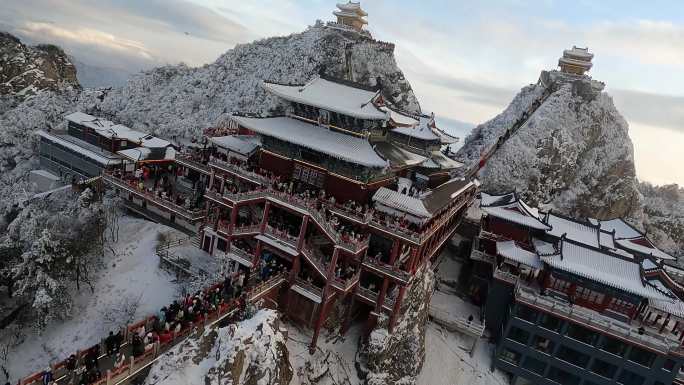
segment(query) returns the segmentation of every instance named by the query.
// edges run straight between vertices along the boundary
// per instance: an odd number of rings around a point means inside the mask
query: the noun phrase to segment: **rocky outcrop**
[[[523,88],[504,112],[493,119],[475,128],[457,155],[460,160],[470,164],[478,161],[483,150],[496,144],[498,138],[537,101],[543,101],[522,127],[507,139],[487,162],[479,174],[483,184],[483,190],[498,193],[517,189],[529,203],[577,217],[594,217],[601,218],[627,217],[642,222],[642,207],[635,177],[632,143],[628,135],[628,124],[615,107],[611,97],[602,91],[602,84],[588,78],[570,79],[547,75],[546,80]]]
[[[215,327],[196,333],[163,355],[152,368],[145,383],[151,385],[174,385],[178,384],[193,385],[217,384],[236,385],[289,385],[293,375],[289,360],[286,344],[287,336],[286,330],[281,328],[277,313],[271,310],[261,310],[250,319],[221,328]]]
[[[639,183],[639,189],[643,197],[645,217],[644,226],[650,238],[654,242],[660,247],[671,254],[680,258],[679,264],[683,266],[684,261],[681,260],[684,255],[684,189],[675,184],[662,186],[656,186],[646,183]]]
[[[62,49],[53,45],[26,46],[19,39],[8,33],[0,32],[0,95],[6,95],[15,96],[21,99],[34,94],[41,90],[49,90],[56,91],[71,87],[80,88],[76,75],[76,69]]]
[[[368,385],[386,385],[397,384],[410,385],[416,383],[416,379],[421,370],[425,357],[425,337],[430,299],[434,288],[434,274],[429,266],[422,269],[414,279],[413,283],[407,292],[402,307],[402,314],[397,320],[394,330],[390,334],[387,328],[387,319],[381,319],[377,328],[371,332],[367,345],[363,347],[362,357],[365,357],[365,366],[368,371],[366,379]]]

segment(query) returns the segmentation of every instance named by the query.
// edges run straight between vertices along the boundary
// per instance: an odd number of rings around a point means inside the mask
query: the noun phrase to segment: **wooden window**
[[[568,291],[571,284],[571,283],[562,279],[555,278],[552,274],[550,277],[549,275],[550,281],[550,287],[553,289],[564,293]]]
[[[634,308],[634,304],[624,300],[616,298],[612,298],[610,302],[608,307],[612,310],[620,313],[628,315],[632,310]]]
[[[602,293],[594,291],[585,287],[581,287],[577,286],[575,293],[576,298],[586,302],[597,304],[602,304],[605,297],[606,296]]]

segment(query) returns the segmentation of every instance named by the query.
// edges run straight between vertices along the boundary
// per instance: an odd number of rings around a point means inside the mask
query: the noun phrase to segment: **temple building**
[[[64,116],[67,123],[67,130],[39,131],[40,141],[39,153],[41,166],[68,181],[72,179],[85,179],[100,175],[103,171],[126,167],[131,171],[137,161],[172,163],[175,156],[175,149],[168,141],[137,131],[113,122],[80,112],[75,112]]]
[[[559,60],[558,64],[562,72],[570,74],[583,75],[592,68],[592,60],[594,55],[588,51],[588,48],[581,48],[575,46],[571,49],[564,50],[563,55]]]
[[[362,9],[359,2],[353,2],[349,1],[348,3],[338,3],[337,6],[338,10],[336,10],[332,13],[337,17],[337,24],[338,24],[350,27],[358,31],[361,31],[367,23],[365,17],[369,15]]]
[[[483,302],[488,327],[498,343],[493,364],[510,375],[512,385],[530,384],[602,384],[649,385],[670,384],[677,376],[684,361],[684,287],[673,279],[665,262],[675,259],[652,244],[644,234],[623,220],[578,220],[550,212],[543,213],[522,201],[516,192],[499,195],[481,194],[480,208],[482,216],[479,236],[474,240],[471,255],[473,274],[470,292]]]
[[[412,277],[439,253],[459,225],[464,212],[476,194],[477,183],[455,177],[461,164],[444,155],[442,148],[457,140],[436,127],[433,116],[408,113],[386,103],[380,89],[321,75],[302,85],[263,82],[263,88],[283,101],[280,115],[262,117],[234,114],[230,125],[233,135],[206,138],[208,145],[176,155],[175,165],[179,173],[207,183],[204,197],[206,218],[198,231],[201,248],[219,258],[229,260],[232,271],[244,271],[252,280],[262,281],[276,273],[287,275],[286,290],[274,299],[283,312],[314,329],[313,347],[322,326],[339,318],[342,332],[355,320],[363,320],[369,332],[381,319],[391,331],[401,313],[404,294],[413,282]]]

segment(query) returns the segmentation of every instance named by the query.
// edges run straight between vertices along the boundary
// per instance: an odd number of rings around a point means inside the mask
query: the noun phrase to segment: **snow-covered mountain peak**
[[[524,87],[503,112],[491,120],[476,127],[466,140],[465,144],[458,154],[459,160],[472,164],[479,161],[486,149],[499,147],[479,173],[486,191],[501,192],[516,189],[532,204],[575,216],[604,218],[629,217],[640,220],[642,209],[635,175],[633,145],[628,135],[628,124],[615,107],[612,99],[603,89],[603,84],[584,76],[568,76],[557,71],[544,71],[536,84]],[[521,127],[505,138],[506,130],[522,117],[527,119]]]

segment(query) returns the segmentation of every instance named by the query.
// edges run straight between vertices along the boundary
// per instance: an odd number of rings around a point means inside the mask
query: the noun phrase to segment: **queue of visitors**
[[[162,307],[159,312],[137,328],[130,331],[127,343],[121,330],[116,333],[110,331],[104,342],[105,354],[101,355],[101,346],[98,344],[79,354],[72,354],[63,363],[67,384],[90,385],[103,379],[103,369],[118,370],[130,363],[130,357],[136,358],[152,350],[156,344],[165,345],[171,342],[179,334],[194,327],[209,318],[211,314],[223,314],[231,308],[238,310],[233,320],[241,320],[254,314],[256,309],[248,304],[247,293],[244,287],[246,283],[244,271],[224,277],[224,281],[206,290],[198,291],[193,295],[188,294],[181,300],[175,300],[170,305]],[[56,382],[51,368],[47,367],[41,375],[42,385],[50,385]],[[111,360],[111,367],[101,368],[101,360],[104,356]],[[130,343],[129,357],[123,347]]]

